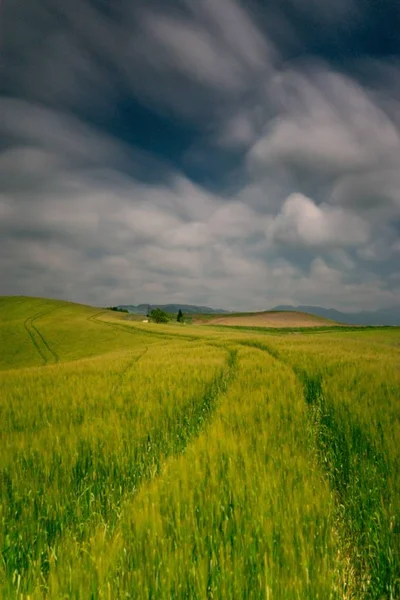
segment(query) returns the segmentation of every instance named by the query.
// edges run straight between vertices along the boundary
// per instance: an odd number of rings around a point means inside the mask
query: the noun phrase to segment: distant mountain
[[[379,325],[400,326],[400,306],[383,309],[379,309],[375,311],[363,311],[352,313],[344,312],[331,308],[327,309],[317,306],[302,305],[298,306],[286,305],[280,305],[273,308],[274,311],[299,311],[323,317],[342,323],[354,325]]]
[[[132,313],[146,315],[149,308],[151,310],[159,308],[168,313],[177,313],[181,309],[184,314],[226,314],[230,312],[222,309],[214,309],[209,307],[203,306],[180,304],[141,304],[137,305],[118,305],[119,308],[125,309]]]

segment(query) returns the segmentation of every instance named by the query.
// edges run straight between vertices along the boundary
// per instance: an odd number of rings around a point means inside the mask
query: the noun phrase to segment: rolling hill
[[[300,311],[304,313],[313,314],[345,324],[353,325],[400,326],[400,307],[394,307],[383,309],[379,309],[375,311],[345,312],[330,308],[330,310],[319,306],[299,305],[301,306],[283,305],[278,305],[271,310],[276,311],[292,311],[296,312]]]
[[[247,313],[234,313],[222,316],[218,315],[197,315],[194,319],[194,323],[213,325],[219,325],[243,327],[287,328],[320,327],[331,327],[339,324],[332,320],[319,316],[297,311],[263,311],[265,312]]]
[[[222,309],[216,309],[204,306],[181,304],[141,304],[137,305],[125,304],[118,305],[118,307],[137,314],[146,315],[149,309],[151,310],[159,308],[165,311],[165,312],[175,314],[181,309],[184,314],[228,314],[229,311]]]
[[[178,304],[173,303],[171,304],[141,304],[137,305],[125,304],[118,305],[118,307],[127,310],[132,313],[142,315],[147,314],[148,309],[160,308],[168,313],[175,314],[181,309],[185,315],[193,315],[197,322],[206,322],[197,316],[202,315],[208,316],[221,315],[228,317],[248,316],[267,315],[276,312],[294,312],[299,315],[303,314],[312,315],[326,319],[332,324],[332,321],[338,324],[374,326],[400,326],[400,307],[394,307],[372,311],[346,312],[331,308],[325,308],[320,306],[308,305],[278,305],[267,311],[252,313],[237,313],[223,309],[218,308],[216,309],[205,306]],[[291,317],[286,317],[287,322],[296,320]],[[266,317],[259,317],[259,321],[265,321]],[[311,323],[306,317],[304,322]]]

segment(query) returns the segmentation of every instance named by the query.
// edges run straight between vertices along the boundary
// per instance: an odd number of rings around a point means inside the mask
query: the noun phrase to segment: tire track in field
[[[225,364],[212,380],[207,383],[199,395],[191,396],[173,415],[167,416],[148,431],[143,431],[143,435],[124,451],[130,456],[125,465],[103,451],[101,447],[95,447],[86,440],[81,440],[78,449],[78,454],[70,475],[74,491],[69,503],[68,517],[71,521],[64,524],[65,529],[73,530],[74,522],[85,522],[92,517],[91,509],[93,498],[96,503],[96,510],[107,523],[108,530],[112,533],[120,520],[122,506],[133,498],[144,483],[159,476],[166,461],[170,458],[184,452],[186,448],[203,430],[212,419],[220,399],[225,396],[237,373],[237,349],[228,347]],[[50,550],[62,531],[56,533],[45,543]],[[129,369],[128,365],[121,374],[115,386],[121,385]],[[101,467],[93,478],[93,464],[95,460]],[[147,350],[136,359],[140,360]],[[79,521],[75,517],[79,513]]]
[[[340,541],[340,551],[345,559],[343,585],[347,597],[362,598],[367,597],[375,600],[399,598],[400,584],[398,576],[399,553],[396,549],[395,540],[390,541],[390,523],[384,509],[383,502],[390,504],[389,498],[385,498],[386,480],[388,473],[386,458],[376,445],[375,440],[362,429],[357,421],[348,414],[347,423],[351,430],[350,441],[344,429],[342,420],[333,402],[328,399],[323,387],[324,379],[321,373],[313,374],[294,364],[275,349],[262,342],[243,341],[238,343],[262,350],[293,371],[302,386],[304,399],[309,415],[309,424],[315,440],[314,447],[321,471],[326,473],[335,499],[337,513],[336,518],[336,532]],[[369,492],[362,496],[360,491],[362,487]],[[364,462],[363,454],[368,457],[368,462]],[[356,437],[357,447],[352,446]],[[362,515],[363,527],[359,526]],[[365,479],[360,481],[361,472]],[[354,486],[358,491],[354,496]]]
[[[228,379],[232,378],[232,373],[236,364],[236,358],[232,358],[233,354],[236,357],[234,346],[207,341],[201,336],[196,336],[178,333],[177,335],[153,331],[148,331],[131,326],[99,320],[98,317],[108,312],[103,310],[87,317],[88,321],[97,325],[106,325],[113,329],[119,329],[130,334],[135,335],[143,333],[145,335],[149,334],[161,338],[171,340],[177,340],[182,339],[185,341],[194,341],[199,340],[207,345],[226,350],[231,358],[228,362],[228,369],[230,374]],[[144,356],[150,347],[146,346],[144,352],[141,353],[137,359],[134,358],[127,366],[122,373],[119,379],[122,380],[130,368]],[[117,390],[120,386],[117,382],[114,386]],[[113,389],[114,394],[117,391]]]
[[[44,365],[59,363],[59,357],[55,351],[51,347],[45,337],[34,322],[40,318],[56,310],[55,307],[35,314],[27,318],[24,322],[24,327],[28,334],[31,340],[33,345],[42,359]]]
[[[152,430],[144,433],[142,438],[138,440],[132,450],[132,471],[125,489],[125,494],[121,495],[120,502],[127,498],[126,494],[135,494],[143,482],[159,475],[166,460],[173,456],[181,454],[192,440],[199,436],[204,427],[210,422],[221,397],[225,396],[237,373],[237,348],[227,348],[225,364],[214,378],[206,384],[202,393],[191,397],[171,416],[167,417]],[[130,367],[127,367],[118,380],[121,384]],[[136,362],[146,353],[147,349],[137,358]],[[103,481],[107,488],[111,485]]]
[[[142,352],[133,356],[132,360],[130,360],[126,366],[121,372],[117,378],[116,382],[114,384],[111,389],[110,395],[113,396],[122,388],[124,380],[129,372],[132,368],[132,367],[136,365],[147,352],[149,348],[146,346]]]

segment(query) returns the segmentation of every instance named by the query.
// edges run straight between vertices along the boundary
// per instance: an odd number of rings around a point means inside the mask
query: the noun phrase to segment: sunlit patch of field
[[[267,311],[256,313],[240,313],[221,316],[219,315],[199,315],[195,317],[194,322],[199,324],[210,325],[226,325],[240,327],[262,327],[278,329],[283,328],[322,327],[331,327],[339,324],[334,321],[313,315],[301,312],[289,311]]]
[[[249,327],[284,328],[321,327],[326,326],[339,325],[334,322],[315,315],[311,315],[306,313],[290,311],[268,311],[257,313],[244,313],[220,316],[205,315],[202,319],[198,320],[199,323],[214,325],[238,326]]]
[[[84,598],[171,598],[360,599],[388,600],[400,597],[400,448],[400,330],[327,330],[298,335],[193,325],[141,323],[124,314],[57,301],[14,297],[0,300],[0,597],[21,599]]]

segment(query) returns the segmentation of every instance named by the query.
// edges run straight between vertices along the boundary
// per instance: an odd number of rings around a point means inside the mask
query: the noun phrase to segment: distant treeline
[[[127,309],[119,307],[120,306],[111,306],[106,308],[109,310],[116,311],[116,312],[129,313],[129,311]]]

